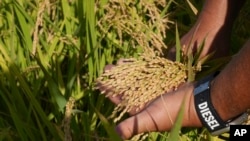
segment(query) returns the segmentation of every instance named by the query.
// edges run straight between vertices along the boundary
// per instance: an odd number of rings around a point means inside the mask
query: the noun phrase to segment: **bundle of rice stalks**
[[[107,97],[113,97],[117,96],[121,97],[121,101],[115,108],[111,116],[115,122],[119,121],[124,114],[132,110],[139,110],[147,103],[151,101],[162,94],[176,89],[180,84],[185,82],[187,78],[187,70],[185,65],[178,62],[174,62],[167,59],[156,56],[152,57],[143,56],[138,59],[125,59],[122,64],[119,64],[111,69],[106,71],[98,78],[98,82],[102,84],[102,87],[106,88],[101,92],[106,94]],[[119,112],[119,116],[117,115]]]
[[[166,37],[166,30],[169,29],[168,25],[174,23],[169,20],[167,15],[165,13],[168,7],[168,3],[164,0],[153,0],[149,1],[141,0],[125,0],[127,1],[119,0],[109,0],[104,6],[103,4],[104,10],[99,12],[103,14],[101,15],[99,21],[98,19],[97,27],[102,39],[108,40],[106,42],[112,41],[109,43],[116,47],[118,46],[122,48],[142,48],[142,50],[148,52],[149,49],[153,49],[155,51],[162,53],[162,49],[167,48],[166,44],[163,42]],[[102,8],[101,2],[97,2],[97,10]]]

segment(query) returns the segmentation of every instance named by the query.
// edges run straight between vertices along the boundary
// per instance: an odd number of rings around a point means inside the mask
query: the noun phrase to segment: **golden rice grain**
[[[120,120],[124,115],[125,113],[130,111],[135,108],[136,110],[140,110],[146,103],[154,99],[160,95],[170,91],[174,90],[182,83],[186,81],[187,77],[187,70],[184,64],[179,63],[175,62],[156,56],[152,57],[142,56],[137,59],[127,59],[126,63],[121,63],[109,70],[107,70],[98,78],[98,82],[102,84],[107,88],[105,89],[112,89],[106,95],[107,97],[111,96],[114,97],[120,94],[121,101],[115,108],[112,113],[111,118],[116,122]],[[105,94],[105,90],[101,92]]]

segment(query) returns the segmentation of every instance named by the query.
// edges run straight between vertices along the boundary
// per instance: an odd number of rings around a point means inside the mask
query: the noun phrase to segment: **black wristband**
[[[194,99],[196,111],[199,118],[202,123],[208,130],[212,135],[218,135],[229,131],[230,129],[230,125],[234,125],[241,124],[246,121],[247,121],[248,117],[248,113],[246,113],[246,112],[232,119],[225,122],[222,120],[216,111],[211,101],[210,92],[210,83],[211,81],[217,74],[213,75],[211,75],[201,80],[197,83],[195,88],[194,91]]]
[[[214,75],[211,75],[207,77],[198,82],[198,83],[195,88],[194,92],[195,100],[195,107],[198,115],[203,125],[211,132],[213,132],[224,128],[227,126],[217,113],[211,101],[210,94],[210,82],[214,77]]]

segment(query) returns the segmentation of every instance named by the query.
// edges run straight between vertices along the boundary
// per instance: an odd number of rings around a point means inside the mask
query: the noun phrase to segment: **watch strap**
[[[210,95],[210,83],[218,73],[214,73],[216,74],[210,75],[208,76],[199,81],[198,82],[194,90],[194,99],[196,111],[198,116],[202,123],[208,130],[212,135],[218,135],[229,131],[230,129],[230,125],[234,125],[241,124],[247,120],[248,118],[248,113],[246,113],[246,112],[232,119],[225,122],[221,119],[216,110],[213,106]]]
[[[198,115],[202,123],[208,130],[208,131],[212,133],[213,132],[219,130],[223,128],[226,128],[227,125],[224,122],[220,117],[213,106],[210,97],[210,93],[209,89],[207,89],[201,92],[202,93],[195,94],[195,107]]]

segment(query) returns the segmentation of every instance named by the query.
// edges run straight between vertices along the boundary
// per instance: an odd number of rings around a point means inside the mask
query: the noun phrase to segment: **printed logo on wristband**
[[[209,108],[208,105],[208,104],[206,101],[198,105],[198,107],[200,110],[201,115],[206,123],[210,128],[212,130],[216,129],[215,128],[220,126],[219,122],[218,122],[212,114],[212,113]]]
[[[213,131],[219,130],[226,127],[226,126],[219,116],[213,107],[210,100],[209,89],[206,89],[206,90],[198,94],[195,94],[195,105],[197,112],[198,115],[201,120],[201,121],[210,132],[215,132]]]

